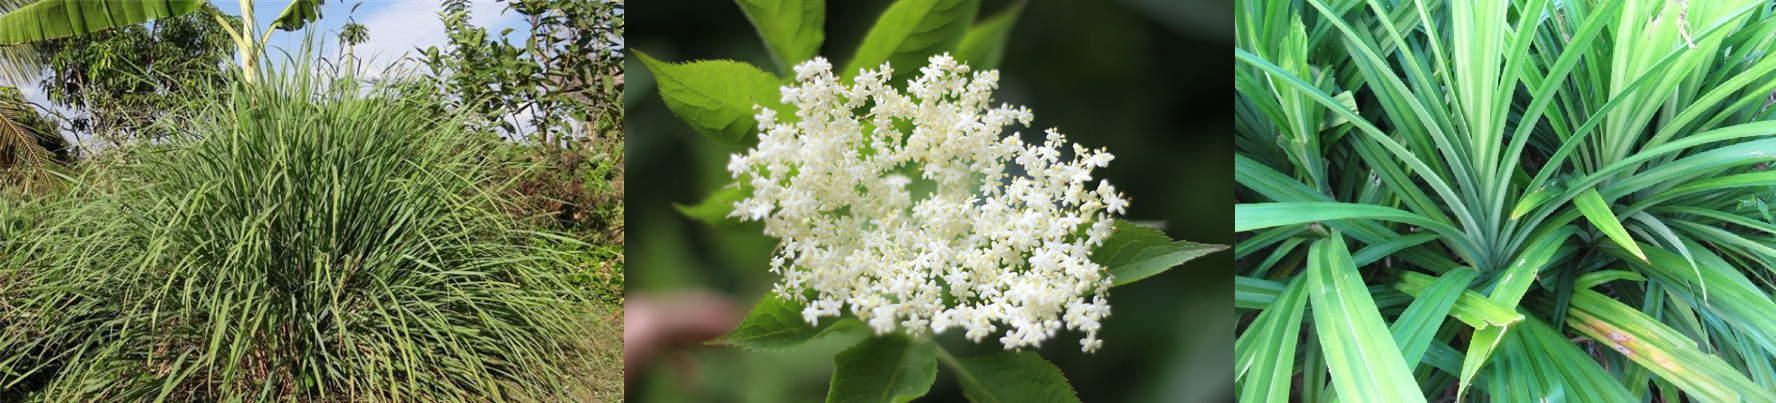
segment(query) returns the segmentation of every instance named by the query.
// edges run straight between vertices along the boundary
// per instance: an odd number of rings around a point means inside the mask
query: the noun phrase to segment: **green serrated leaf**
[[[736,0],[780,64],[786,71],[789,67],[813,57],[824,40],[824,29],[825,13],[824,0]]]
[[[1081,402],[1062,372],[1056,367],[1033,352],[1002,352],[984,356],[958,359],[948,362],[962,387],[964,396],[974,403],[1074,403]]]
[[[826,401],[830,403],[906,402],[926,394],[935,380],[937,370],[936,347],[932,342],[915,340],[897,333],[885,336],[868,338],[836,355],[834,359],[835,367]]]
[[[1165,271],[1206,254],[1226,249],[1224,245],[1203,244],[1183,241],[1173,241],[1158,229],[1118,220],[1114,223],[1115,232],[1101,245],[1092,251],[1091,259],[1106,268],[1114,278],[1114,285],[1118,286],[1134,282]]]
[[[787,350],[797,348],[824,334],[862,327],[862,323],[853,318],[828,319],[817,325],[809,325],[801,315],[802,305],[793,301],[786,301],[771,293],[757,304],[736,330],[714,341],[709,344],[733,346],[756,351]]]
[[[970,27],[956,49],[954,56],[960,61],[970,66],[975,70],[988,70],[997,69],[1004,56],[1004,49],[1008,36],[1026,3],[1019,1],[999,13],[983,19]]]
[[[773,75],[748,64],[726,60],[709,60],[674,64],[659,61],[637,50],[636,53],[655,77],[662,99],[673,112],[700,133],[723,145],[741,148],[750,147],[757,143],[754,105],[761,105],[781,111],[779,88],[780,81]]]
[[[875,69],[885,61],[894,67],[897,76],[918,72],[918,67],[926,65],[926,59],[933,55],[954,50],[974,20],[979,7],[978,0],[900,0],[884,11],[847,64],[839,72],[845,78],[854,77],[862,68]]]
[[[719,228],[726,228],[734,226],[740,220],[727,218],[729,214],[733,209],[733,205],[746,197],[748,192],[736,183],[723,187],[713,192],[701,202],[690,206],[674,203],[674,208],[688,217]]]

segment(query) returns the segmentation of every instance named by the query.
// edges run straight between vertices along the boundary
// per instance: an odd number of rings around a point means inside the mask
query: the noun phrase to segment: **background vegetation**
[[[29,52],[0,52],[12,66],[42,67],[36,77],[12,77],[14,84],[38,80],[52,105],[8,103],[0,113],[0,243],[0,401],[431,400],[609,401],[619,399],[622,209],[621,2],[594,0],[544,2],[513,0],[506,11],[522,17],[529,30],[492,34],[466,23],[466,1],[449,1],[440,11],[451,41],[415,60],[429,75],[367,70],[350,49],[385,28],[348,23],[340,33],[310,33],[310,46],[339,44],[338,51],[275,49],[244,72],[230,58],[241,43],[220,32],[241,20],[200,3],[195,14],[28,45]]]
[[[1767,169],[1776,151],[1770,103],[1776,99],[1776,60],[1766,52],[1776,40],[1776,8],[1760,1],[1309,1],[1240,1],[1236,55],[1238,271],[1235,296],[1241,318],[1237,368],[1241,401],[1470,401],[1699,402],[1776,401],[1776,321],[1771,321],[1776,232],[1767,204],[1776,179]]]
[[[1034,128],[1059,127],[1088,147],[1108,147],[1118,158],[1103,175],[1134,198],[1128,217],[1133,220],[1165,220],[1170,237],[1208,243],[1229,243],[1226,195],[1231,144],[1223,134],[1231,128],[1229,109],[1185,94],[1203,94],[1222,85],[1189,77],[1208,74],[1209,67],[1191,63],[1191,55],[1208,48],[1225,49],[1231,30],[1204,29],[1192,15],[1213,15],[1208,23],[1226,25],[1227,10],[1209,3],[1137,2],[1109,3],[1034,1],[1024,5],[1007,45],[998,100],[1037,110]],[[684,218],[671,204],[693,204],[731,179],[723,167],[731,150],[712,144],[668,111],[638,60],[628,65],[638,87],[629,93],[630,175],[649,188],[630,194],[630,219],[644,224],[632,228],[630,293],[704,287],[736,295],[747,307],[777,279],[765,270],[772,240],[751,229],[723,230]],[[1105,348],[1089,356],[1063,343],[1051,343],[1039,353],[1060,367],[1083,401],[1226,401],[1232,328],[1228,273],[1213,269],[1230,265],[1227,256],[1210,255],[1185,267],[1114,290],[1115,312],[1104,324]],[[655,365],[630,396],[646,401],[792,401],[825,394],[833,370],[832,355],[864,337],[867,331],[822,338],[794,352],[763,353],[713,349],[696,351],[675,360],[686,365]],[[640,26],[626,41],[659,60],[733,59],[771,70],[779,69],[737,5],[707,6],[700,2],[651,1],[630,10],[630,21]],[[848,55],[889,1],[827,2],[825,55]],[[941,376],[927,398],[962,399],[958,384]],[[980,15],[992,15],[1014,6],[1011,1],[983,1]],[[997,352],[998,346],[958,342],[978,349],[954,352],[960,357]]]

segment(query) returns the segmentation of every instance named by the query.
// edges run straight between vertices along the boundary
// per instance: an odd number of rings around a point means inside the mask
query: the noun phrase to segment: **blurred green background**
[[[1030,128],[1016,128],[1030,141],[1040,141],[1042,129],[1054,127],[1088,148],[1108,147],[1117,159],[1100,173],[1133,199],[1127,220],[1162,221],[1172,238],[1219,244],[1232,244],[1232,115],[1226,58],[1233,41],[1232,3],[1224,0],[1148,0],[1086,1],[1034,0],[1027,4],[1008,42],[997,101],[1032,107],[1036,118]],[[651,77],[636,57],[627,62],[627,193],[627,293],[702,287],[731,295],[749,308],[777,278],[765,270],[773,241],[755,229],[719,230],[681,217],[671,204],[693,204],[731,179],[724,167],[730,153],[745,151],[716,146],[671,114],[660,99]],[[1074,333],[1062,334],[1042,348],[1041,355],[1061,368],[1084,402],[1233,402],[1232,379],[1234,332],[1231,252],[1221,252],[1111,292],[1112,314],[1103,324],[1104,348],[1093,354],[1080,353]],[[684,353],[649,367],[627,393],[631,401],[797,402],[823,399],[832,370],[831,356],[866,335],[858,332],[825,338],[792,352],[761,353],[711,348]],[[626,45],[666,62],[731,58],[769,71],[779,71],[738,6],[725,0],[649,0],[628,3]],[[890,0],[828,1],[827,38],[820,52],[841,66]],[[998,344],[974,345],[953,331],[938,339],[961,357],[998,351]],[[922,401],[964,401],[955,380],[941,369],[936,385]],[[1011,1],[983,0],[981,15],[990,15],[1010,5]]]

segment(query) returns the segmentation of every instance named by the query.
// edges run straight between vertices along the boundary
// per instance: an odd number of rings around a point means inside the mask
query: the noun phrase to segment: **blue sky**
[[[374,61],[376,66],[381,66],[414,52],[415,48],[443,45],[448,41],[437,13],[442,9],[438,0],[374,0],[354,1],[328,0],[323,7],[321,21],[306,28],[302,31],[273,33],[269,42],[272,47],[295,51],[299,50],[308,30],[317,30],[317,37],[324,38],[329,47],[329,56],[337,50],[330,48],[337,44],[335,38],[339,28],[352,19],[369,29],[369,42],[359,45],[355,52],[361,58]],[[529,28],[517,14],[502,13],[506,4],[490,0],[471,1],[471,24],[487,28],[494,35],[506,28],[514,28],[512,36],[521,38]],[[254,12],[262,31],[288,4],[288,0],[255,0]],[[240,0],[214,0],[213,4],[226,13],[240,15]],[[361,3],[354,14],[351,9]]]

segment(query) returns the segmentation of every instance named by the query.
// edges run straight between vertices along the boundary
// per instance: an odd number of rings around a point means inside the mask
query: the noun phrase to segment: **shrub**
[[[623,139],[619,137],[594,137],[571,140],[569,148],[513,142],[504,142],[490,150],[487,157],[501,167],[493,175],[503,182],[510,181],[509,189],[514,200],[512,214],[541,220],[554,227],[577,235],[585,241],[606,244],[621,244],[623,240]]]

